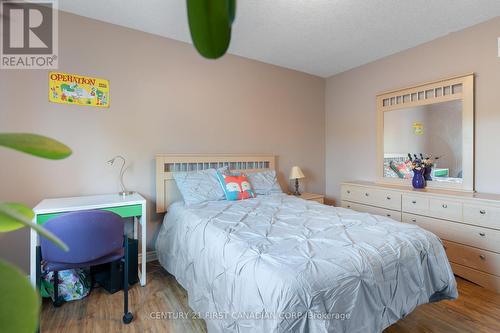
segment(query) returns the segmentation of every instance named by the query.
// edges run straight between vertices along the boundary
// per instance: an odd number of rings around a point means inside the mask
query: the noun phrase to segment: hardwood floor
[[[134,321],[129,325],[122,324],[121,320],[123,313],[123,295],[121,291],[111,295],[101,288],[94,289],[91,295],[83,300],[66,303],[60,308],[53,308],[51,302],[45,300],[43,305],[41,328],[41,332],[91,332],[95,333],[134,332],[198,333],[206,333],[204,321],[197,319],[186,319],[158,318],[167,313],[190,312],[187,302],[187,295],[183,288],[176,282],[174,277],[167,273],[157,262],[148,263],[148,282],[145,288],[135,285],[130,289],[130,308],[134,315]],[[407,317],[386,329],[384,333],[500,333],[500,294],[488,291],[463,279],[457,278],[460,297],[454,301],[445,301],[420,306]]]
[[[65,303],[61,308],[54,308],[49,300],[44,300],[41,318],[41,333],[51,332],[90,332],[94,333],[135,332],[190,333],[206,333],[204,321],[197,319],[155,319],[158,312],[189,312],[186,292],[176,281],[174,277],[166,272],[156,261],[147,265],[147,285],[143,288],[137,283],[129,291],[129,308],[135,319],[128,325],[122,324],[123,308],[123,295],[121,291],[111,295],[101,288],[94,289],[90,295],[82,300]]]

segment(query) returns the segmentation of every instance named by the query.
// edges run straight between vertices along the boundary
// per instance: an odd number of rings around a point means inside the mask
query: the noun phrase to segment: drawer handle
[[[447,204],[442,204],[442,207],[446,209],[448,207]]]
[[[486,213],[486,210],[480,210],[480,214],[483,215],[487,214]]]
[[[411,220],[412,222],[416,222],[418,221],[414,218],[412,218]]]
[[[389,196],[386,197],[387,200],[391,200],[391,197]]]
[[[487,235],[483,232],[479,232],[479,235],[483,237],[484,237]]]
[[[416,204],[416,200],[414,200],[413,199],[412,204]]]
[[[369,195],[369,193],[366,192],[365,195],[367,198]]]
[[[486,260],[486,256],[482,254],[480,254],[479,257],[481,260]]]

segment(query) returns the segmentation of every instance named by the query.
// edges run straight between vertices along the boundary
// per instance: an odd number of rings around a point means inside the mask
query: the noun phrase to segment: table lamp
[[[293,193],[293,195],[298,196],[300,195],[299,188],[299,179],[301,179],[305,178],[305,177],[301,169],[297,166],[293,166],[290,172],[289,179],[292,180],[294,179],[295,181],[295,190]]]
[[[114,163],[117,159],[121,159],[122,160],[122,164],[120,172],[120,182],[121,190],[119,193],[119,195],[124,196],[131,195],[135,193],[133,191],[129,191],[125,188],[123,180],[123,176],[125,171],[125,166],[126,162],[125,158],[120,155],[117,155],[107,162],[109,165],[113,165]]]

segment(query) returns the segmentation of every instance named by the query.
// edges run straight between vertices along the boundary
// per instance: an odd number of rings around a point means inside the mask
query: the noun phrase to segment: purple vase
[[[426,184],[425,177],[424,179],[423,173],[425,169],[418,170],[414,169],[413,172],[414,173],[413,177],[412,184],[415,189],[421,189],[425,188]]]

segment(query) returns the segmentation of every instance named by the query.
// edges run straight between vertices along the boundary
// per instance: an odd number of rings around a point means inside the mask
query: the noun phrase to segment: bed
[[[416,226],[397,222],[388,218],[325,205],[283,194],[263,195],[253,199],[238,201],[209,201],[187,207],[178,197],[172,185],[171,173],[177,163],[187,163],[185,169],[194,168],[188,163],[197,163],[196,169],[210,156],[178,156],[162,155],[157,157],[160,179],[157,189],[163,192],[159,210],[169,208],[156,242],[157,255],[161,264],[188,291],[188,302],[195,314],[206,320],[208,332],[324,332],[377,333],[408,314],[420,304],[458,297],[456,282],[440,240],[435,235]],[[265,168],[275,168],[274,157],[245,158],[227,155],[214,162],[216,166],[238,159],[240,169],[254,170],[256,165]]]

